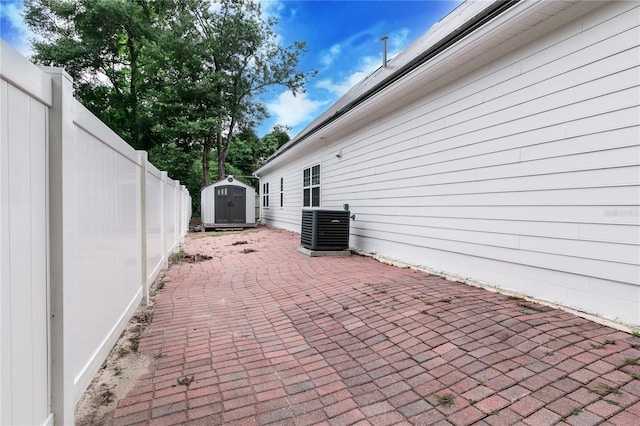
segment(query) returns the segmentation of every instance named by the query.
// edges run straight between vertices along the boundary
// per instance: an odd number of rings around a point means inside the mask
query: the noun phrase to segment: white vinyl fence
[[[187,189],[149,163],[145,152],[135,151],[72,97],[72,80],[61,68],[38,68],[0,40],[0,234],[0,425],[72,425],[74,408],[138,305],[147,299],[149,286],[167,263],[168,256],[177,250],[188,229],[191,201]]]

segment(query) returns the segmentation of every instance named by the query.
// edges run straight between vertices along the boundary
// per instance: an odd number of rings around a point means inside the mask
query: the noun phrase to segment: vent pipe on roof
[[[381,37],[381,39],[383,43],[383,47],[382,51],[383,55],[383,68],[386,68],[387,66],[387,42],[388,36],[385,35]]]

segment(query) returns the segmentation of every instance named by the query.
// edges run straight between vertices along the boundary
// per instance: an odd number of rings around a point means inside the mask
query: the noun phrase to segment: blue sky
[[[289,45],[296,41],[307,41],[308,52],[302,57],[300,68],[306,71],[317,70],[318,74],[307,83],[307,92],[294,97],[282,88],[276,86],[263,98],[271,115],[257,130],[259,136],[265,135],[275,124],[284,124],[293,128],[289,135],[294,136],[332,104],[351,87],[381,65],[382,51],[381,37],[387,34],[389,58],[409,45],[458,5],[461,0],[358,0],[354,1],[284,0],[261,0],[263,13],[279,19],[276,31],[283,45]],[[30,35],[24,26],[21,16],[24,2],[15,0],[0,0],[0,33],[2,38],[26,56],[30,54],[29,41]]]

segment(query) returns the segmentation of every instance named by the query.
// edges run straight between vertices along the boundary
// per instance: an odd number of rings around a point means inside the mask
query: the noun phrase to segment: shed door
[[[215,201],[215,223],[246,223],[246,190],[244,187],[225,185],[216,188]]]

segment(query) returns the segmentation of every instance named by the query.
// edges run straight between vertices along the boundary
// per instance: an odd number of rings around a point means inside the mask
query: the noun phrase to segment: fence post
[[[180,209],[181,213],[180,218],[181,218],[180,227],[181,243],[184,244],[186,235],[189,229],[189,218],[187,217],[186,200],[185,194],[187,190],[185,185],[181,185],[179,200]]]
[[[147,263],[147,207],[146,182],[148,155],[146,151],[138,151],[138,158],[140,165],[140,226],[141,232],[140,236],[141,252],[141,282],[143,289],[143,298],[142,302],[149,305],[149,289]]]
[[[56,424],[74,424],[74,383],[71,347],[69,332],[71,320],[65,311],[71,302],[64,288],[65,276],[64,252],[65,254],[64,203],[65,160],[68,155],[66,149],[67,141],[73,137],[73,124],[71,114],[73,98],[72,78],[63,70],[56,68],[43,68],[52,80],[53,95],[49,118],[49,140],[50,144],[49,161],[50,242],[50,290],[51,364],[51,402]]]
[[[21,55],[3,40],[0,40],[0,424],[26,424],[53,425],[53,415],[51,411],[50,366],[49,253],[48,149],[48,112],[51,105],[51,78]]]
[[[162,171],[161,200],[162,212],[161,219],[162,251],[163,265],[163,269],[168,267],[168,261],[167,238],[167,223],[166,212],[167,194],[166,196],[167,188],[167,184],[168,176],[166,171]]]
[[[180,201],[181,197],[180,190],[181,185],[179,180],[175,180],[175,186],[174,195],[175,193],[174,202],[175,215],[174,218],[174,242],[178,242],[178,250],[182,244],[181,237],[181,205]]]

